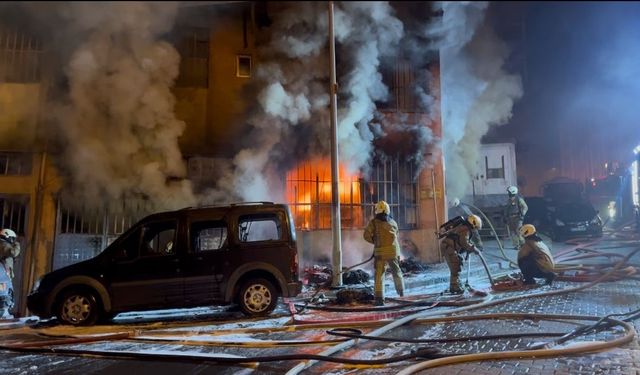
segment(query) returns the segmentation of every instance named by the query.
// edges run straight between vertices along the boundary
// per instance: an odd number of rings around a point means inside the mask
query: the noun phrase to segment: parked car
[[[103,319],[108,319],[121,312],[237,303],[247,316],[264,316],[273,311],[280,296],[291,297],[301,293],[301,283],[298,279],[298,258],[294,225],[289,208],[285,205],[268,202],[259,202],[200,208],[190,208],[150,215],[133,226],[94,258],[59,269],[45,275],[37,282],[27,300],[28,309],[43,319],[56,315],[62,323],[74,325],[91,325]]]
[[[603,235],[603,222],[597,210],[588,201],[578,198],[567,198],[561,201],[556,199],[537,197],[531,197],[525,199],[529,209],[523,223],[533,224],[540,232],[549,236],[555,241],[560,241],[576,237],[593,236],[598,237]]]
[[[8,318],[12,317],[11,311],[14,305],[14,294],[12,282],[11,278],[9,277],[5,268],[0,263],[0,319]]]

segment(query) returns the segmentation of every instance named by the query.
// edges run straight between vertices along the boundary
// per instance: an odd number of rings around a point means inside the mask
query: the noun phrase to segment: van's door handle
[[[178,258],[176,258],[172,260],[172,262],[177,263],[181,262],[180,261],[180,259]]]

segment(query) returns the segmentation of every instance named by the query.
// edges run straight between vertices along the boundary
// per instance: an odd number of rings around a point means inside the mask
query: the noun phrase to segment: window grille
[[[359,229],[363,228],[373,216],[375,203],[380,200],[385,200],[390,206],[392,215],[401,229],[417,228],[417,182],[413,180],[415,166],[409,162],[401,162],[397,157],[389,160],[376,162],[367,177],[360,174],[348,175],[342,167],[339,184],[340,190],[341,220],[342,228]],[[294,217],[296,228],[312,230],[331,228],[331,177],[329,161],[319,160],[301,162],[288,172],[286,178],[286,196]]]
[[[179,75],[176,81],[176,87],[195,87],[208,88],[209,72],[209,30],[202,28],[193,28],[184,32],[183,36],[178,43],[177,49],[181,57]]]
[[[0,175],[24,175],[30,175],[32,171],[32,154],[28,153],[10,152],[0,152]]]
[[[0,29],[0,83],[37,83],[40,81],[41,71],[40,63],[42,52],[41,43],[36,39],[30,36],[20,32]]]

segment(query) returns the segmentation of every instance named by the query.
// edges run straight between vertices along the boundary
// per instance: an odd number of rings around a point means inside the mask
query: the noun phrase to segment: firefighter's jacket
[[[12,244],[4,240],[0,240],[0,262],[4,265],[9,276],[12,278],[14,277],[14,259],[19,256],[21,248],[19,242]]]
[[[475,246],[471,242],[471,238],[472,234],[471,229],[468,225],[462,224],[455,227],[442,239],[441,245],[444,249],[448,248],[452,249],[457,252],[461,252],[463,250],[470,253],[475,251]]]
[[[528,257],[533,257],[539,269],[544,272],[554,272],[554,268],[555,266],[554,261],[549,249],[543,241],[531,238],[526,238],[518,253],[518,260]]]
[[[379,218],[375,218],[370,221],[365,229],[363,236],[367,242],[374,244],[374,257],[381,259],[393,259],[400,256],[400,248],[398,240],[398,236],[399,232],[397,223],[390,217],[386,217],[386,221],[382,220]]]
[[[509,198],[507,205],[504,210],[504,217],[508,219],[517,218],[522,220],[528,211],[528,207],[524,199],[518,195],[514,198],[516,199]]]

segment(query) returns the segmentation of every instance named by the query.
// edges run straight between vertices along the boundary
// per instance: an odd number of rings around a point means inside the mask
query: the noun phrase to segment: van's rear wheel
[[[254,279],[250,279],[243,283],[238,294],[238,302],[242,312],[248,316],[264,316],[269,314],[275,309],[279,295],[272,283],[265,279],[259,278]]]
[[[64,324],[79,326],[94,325],[99,317],[99,307],[95,297],[91,292],[83,290],[71,290],[65,293],[64,293],[58,304],[57,318]]]

